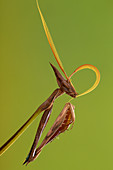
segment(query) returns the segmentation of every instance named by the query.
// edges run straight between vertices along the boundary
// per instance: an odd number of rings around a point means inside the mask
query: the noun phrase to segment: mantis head
[[[74,87],[68,78],[67,80],[65,79],[64,78],[56,68],[57,67],[53,66],[50,62],[50,64],[54,71],[57,81],[58,85],[62,91],[69,95],[70,96],[74,98],[76,98],[77,94],[77,92],[76,92]]]

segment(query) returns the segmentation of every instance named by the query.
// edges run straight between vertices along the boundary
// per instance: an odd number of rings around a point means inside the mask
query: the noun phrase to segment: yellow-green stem
[[[19,128],[19,129],[5,144],[1,147],[0,148],[0,156],[15,142],[22,134],[28,127],[36,118],[41,112],[41,110],[39,109],[37,110],[36,111],[27,121],[26,121],[24,125],[23,124],[21,128]]]

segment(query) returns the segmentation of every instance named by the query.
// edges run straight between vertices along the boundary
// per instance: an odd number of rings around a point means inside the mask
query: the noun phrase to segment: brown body
[[[0,155],[2,155],[18,138],[28,127],[37,117],[42,111],[44,111],[43,115],[36,133],[35,138],[30,151],[24,163],[25,164],[27,164],[37,158],[41,151],[43,147],[52,141],[57,136],[61,133],[62,133],[69,128],[70,124],[74,125],[73,124],[75,120],[74,107],[71,103],[66,103],[63,110],[57,118],[55,122],[42,142],[40,146],[36,149],[36,147],[43,131],[46,126],[51,114],[52,109],[55,99],[65,93],[74,98],[79,97],[88,93],[95,89],[99,83],[100,79],[100,74],[98,70],[95,66],[89,64],[85,64],[80,66],[68,77],[65,71],[64,70],[63,66],[56,49],[49,31],[41,11],[38,2],[38,0],[36,0],[37,6],[42,22],[45,33],[52,51],[55,58],[60,68],[64,74],[66,78],[67,79],[64,78],[56,68],[56,67],[51,64],[52,67],[56,76],[57,81],[59,88],[55,90],[54,91],[46,101],[40,105],[33,115],[29,118],[13,136],[0,148]],[[74,74],[80,70],[84,70],[82,69],[89,69],[93,70],[96,74],[96,80],[93,86],[89,89],[81,94],[78,95],[74,88],[74,87],[71,82],[70,79]]]
[[[47,124],[48,120],[49,120],[53,105],[54,101],[56,98],[64,93],[65,93],[75,98],[77,94],[74,88],[71,84],[70,81],[64,79],[64,78],[56,68],[56,67],[51,64],[52,67],[54,71],[57,81],[58,85],[60,88],[55,90],[49,98],[41,105],[40,105],[38,109],[42,110],[41,111],[45,110],[42,117],[38,128],[36,133],[35,138],[30,151],[28,155],[28,156],[23,164],[27,164],[37,158],[42,149],[46,144],[50,142],[57,136],[61,133],[63,133],[69,126],[69,125],[75,121],[74,111],[74,107],[71,103],[67,103],[64,107],[64,108],[58,117],[53,125],[45,138],[40,146],[36,149],[36,147],[43,131]]]

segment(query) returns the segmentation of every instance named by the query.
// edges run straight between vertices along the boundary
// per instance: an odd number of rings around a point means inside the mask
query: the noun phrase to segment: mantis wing
[[[47,38],[52,51],[57,62],[60,68],[64,74],[67,79],[68,79],[68,78],[65,72],[61,61],[58,54],[54,44],[51,36],[46,23],[43,16],[38,3],[38,0],[36,0],[38,10],[41,18],[45,33]]]

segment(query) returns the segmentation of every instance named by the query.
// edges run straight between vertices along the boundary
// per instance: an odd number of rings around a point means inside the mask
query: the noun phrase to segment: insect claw
[[[28,161],[28,156],[23,163],[23,165],[27,163]]]
[[[26,159],[23,163],[24,166],[26,164],[27,167],[28,163]]]

